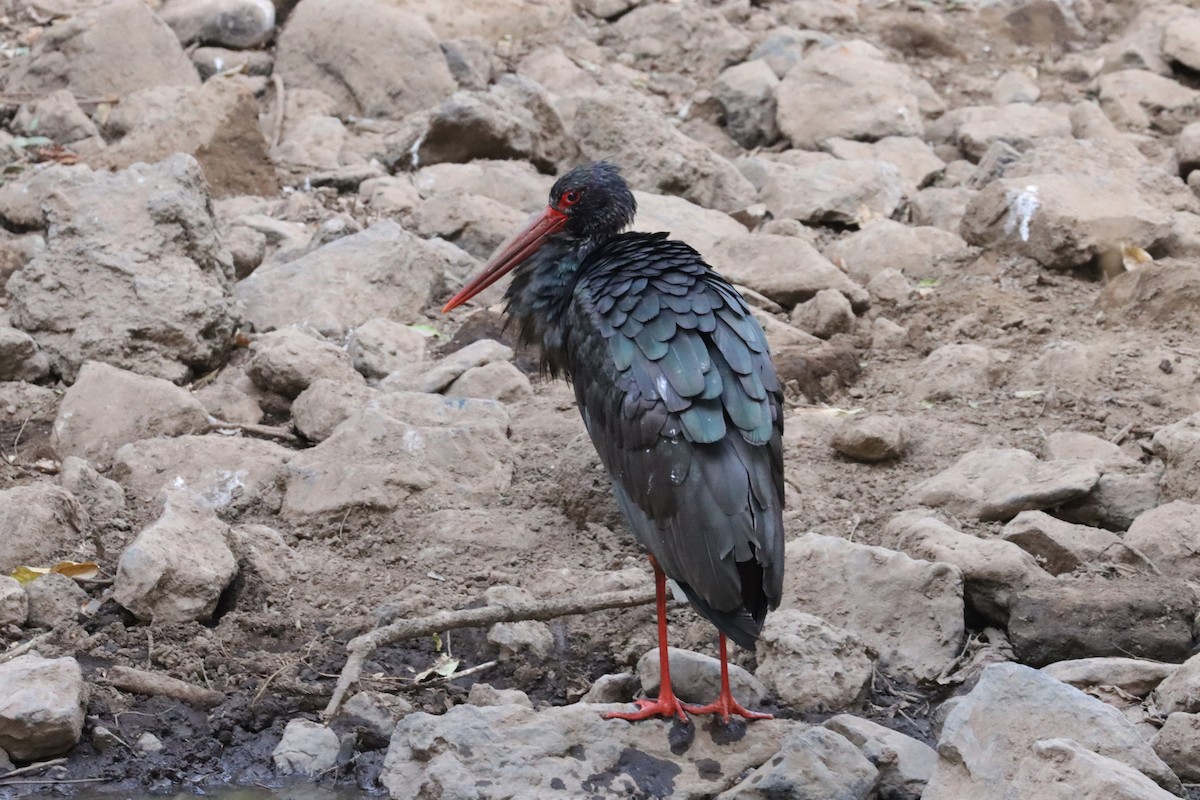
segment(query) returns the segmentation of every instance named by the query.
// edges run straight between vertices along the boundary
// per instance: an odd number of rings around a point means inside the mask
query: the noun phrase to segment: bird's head
[[[461,305],[531,257],[552,235],[561,234],[583,246],[602,240],[619,232],[632,223],[636,210],[636,201],[625,180],[620,176],[618,167],[608,162],[594,162],[576,167],[558,179],[551,190],[547,207],[491,259],[480,274],[470,282],[443,307],[442,311],[447,312]]]

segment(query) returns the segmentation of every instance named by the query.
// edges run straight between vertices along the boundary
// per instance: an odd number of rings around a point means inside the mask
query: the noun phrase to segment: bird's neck
[[[563,234],[552,237],[532,256],[514,272],[513,279],[505,295],[506,311],[510,321],[516,324],[520,342],[523,346],[536,345],[541,349],[541,367],[555,377],[567,371],[566,352],[567,315],[582,262],[595,245],[595,241],[576,239]]]

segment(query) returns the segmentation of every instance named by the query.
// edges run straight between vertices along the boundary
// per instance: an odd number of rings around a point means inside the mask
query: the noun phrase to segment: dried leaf
[[[19,566],[9,575],[23,585],[28,584],[40,577],[50,572],[49,568]]]
[[[452,658],[443,653],[432,666],[418,673],[414,678],[414,682],[419,683],[434,675],[446,678],[454,674],[461,662],[460,659]]]
[[[88,580],[96,577],[99,573],[99,569],[97,564],[93,562],[82,562],[65,561],[60,562],[50,569],[51,572],[62,574],[77,580]]]

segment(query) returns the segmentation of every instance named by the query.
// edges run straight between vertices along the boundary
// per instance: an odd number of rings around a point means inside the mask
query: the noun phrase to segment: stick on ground
[[[163,696],[178,700],[204,710],[210,709],[225,701],[225,697],[223,693],[195,685],[163,674],[121,666],[113,666],[107,670],[108,681],[116,688],[133,693],[152,696]]]
[[[359,679],[366,658],[378,648],[406,639],[460,628],[489,626],[497,623],[535,620],[539,621],[609,609],[645,605],[655,601],[654,587],[608,593],[580,598],[556,598],[551,600],[507,603],[467,609],[443,611],[421,618],[400,620],[352,639],[346,646],[350,656],[339,676],[333,695],[322,714],[326,720],[336,715],[349,690]]]

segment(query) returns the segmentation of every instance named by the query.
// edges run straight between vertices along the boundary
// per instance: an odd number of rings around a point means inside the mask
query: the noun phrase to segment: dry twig
[[[501,604],[467,609],[442,611],[422,618],[400,620],[352,639],[347,645],[349,657],[339,676],[333,695],[322,714],[327,720],[335,716],[351,686],[358,681],[366,658],[378,648],[406,639],[460,628],[489,626],[498,623],[534,620],[541,621],[602,610],[649,604],[655,600],[654,589],[641,589],[607,593],[583,598],[558,598],[551,600]]]
[[[168,697],[205,710],[215,707],[226,700],[224,693],[202,687],[162,674],[121,666],[113,666],[107,671],[109,682],[116,688],[137,694]]]

